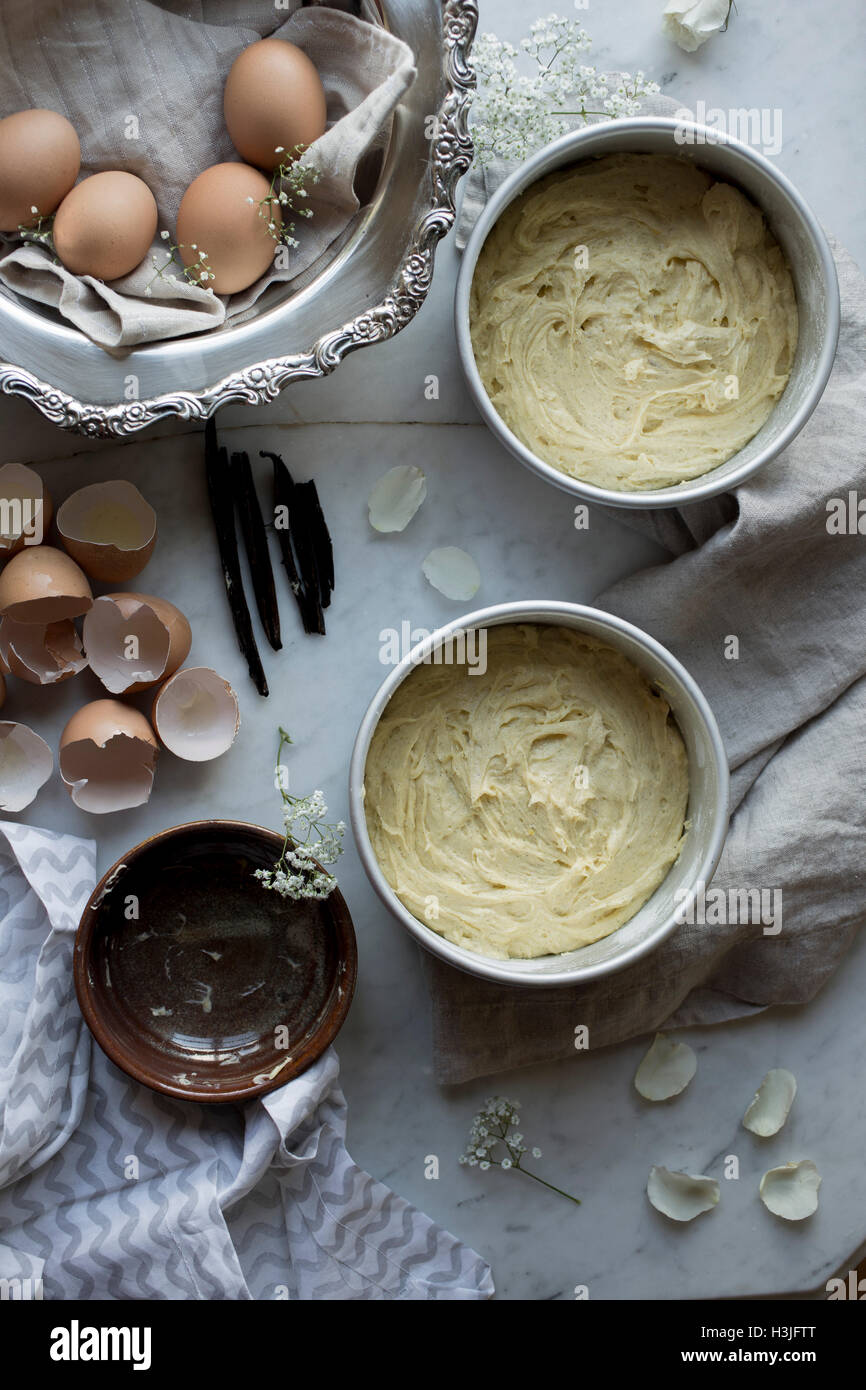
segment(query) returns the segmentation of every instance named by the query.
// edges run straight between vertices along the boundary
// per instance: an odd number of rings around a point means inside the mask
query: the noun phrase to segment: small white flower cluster
[[[265,887],[287,898],[300,899],[325,899],[336,886],[336,878],[319,866],[335,863],[342,852],[346,824],[341,821],[331,826],[324,821],[328,810],[321,790],[315,790],[311,796],[301,798],[291,797],[280,779],[279,784],[283,803],[284,846],[281,856],[273,869],[256,870],[254,875]],[[280,755],[284,745],[281,740]]]
[[[520,1173],[579,1206],[580,1199],[522,1166],[523,1156],[529,1151],[522,1133],[515,1128],[519,1121],[519,1103],[500,1097],[490,1097],[476,1116],[470,1129],[466,1149],[459,1159],[460,1164],[486,1171],[492,1166],[497,1166],[506,1171],[511,1170]],[[530,1152],[533,1159],[539,1159],[542,1155],[541,1148],[533,1147]],[[502,1145],[503,1157],[497,1157],[497,1145]]]
[[[485,1172],[492,1164],[507,1170],[514,1166],[519,1167],[521,1155],[528,1151],[521,1133],[516,1131],[509,1135],[507,1131],[519,1121],[519,1102],[506,1100],[500,1097],[490,1097],[474,1120],[469,1135],[466,1150],[459,1160],[461,1164],[480,1167]],[[508,1155],[499,1160],[493,1156],[495,1148],[498,1143],[504,1144]],[[542,1151],[538,1148],[532,1148],[532,1158],[540,1158]]]
[[[188,249],[197,253],[197,259],[191,265],[179,267],[189,283],[199,288],[205,288],[208,294],[213,295],[214,289],[205,283],[217,277],[210,267],[207,251],[199,251],[197,244],[193,243]],[[144,297],[152,297],[154,283],[161,278],[176,284],[178,278],[176,273],[165,274],[170,266],[177,268],[174,256],[185,243],[171,244],[169,231],[164,230],[159,233],[162,241],[170,243],[167,248],[167,258],[161,265],[156,254],[151,254],[151,263],[156,271],[153,278],[144,288]]]
[[[478,78],[478,90],[472,110],[471,130],[477,159],[482,166],[497,158],[517,162],[567,131],[566,116],[617,118],[637,114],[641,97],[659,91],[658,84],[648,81],[643,73],[606,75],[578,60],[591,46],[591,40],[577,21],[553,14],[534,23],[518,49],[488,33],[476,42],[471,62]],[[537,71],[531,78],[519,72],[517,64],[521,52],[536,64]]]
[[[53,249],[53,231],[54,215],[44,216],[40,214],[37,205],[31,205],[30,211],[33,217],[37,219],[35,225],[26,226],[22,224],[18,228],[18,232],[24,240],[42,243]]]
[[[318,171],[302,163],[300,158],[301,146],[287,152],[285,147],[275,147],[275,154],[285,157],[274,171],[268,193],[258,204],[260,215],[268,219],[268,232],[273,239],[294,248],[300,244],[294,236],[295,221],[286,222],[284,214],[279,225],[273,214],[273,207],[278,204],[281,214],[285,208],[297,216],[308,218],[313,216],[313,208],[296,208],[295,199],[309,198],[307,183],[317,184],[320,176]],[[248,197],[247,202],[254,203],[253,199]]]

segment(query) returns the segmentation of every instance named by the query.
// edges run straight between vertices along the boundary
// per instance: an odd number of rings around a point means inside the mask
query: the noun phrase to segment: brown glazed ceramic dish
[[[282,851],[282,837],[269,830],[240,822],[215,820],[188,823],[166,830],[133,848],[104,875],[86,904],[76,936],[73,976],[81,1010],[93,1036],[110,1059],[136,1080],[171,1096],[204,1102],[240,1102],[275,1088],[300,1074],[322,1055],[345,1021],[356,982],[357,950],[352,921],[338,889],[325,900],[286,900],[253,879],[255,869],[271,867]]]

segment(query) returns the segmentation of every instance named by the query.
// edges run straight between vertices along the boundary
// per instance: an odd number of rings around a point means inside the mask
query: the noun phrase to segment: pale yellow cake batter
[[[718,181],[686,160],[651,154],[617,154],[551,174],[506,209],[483,246],[473,281],[470,309],[473,348],[483,383],[496,410],[515,435],[539,457],[564,473],[612,490],[631,491],[664,487],[701,475],[729,459],[762,427],[787,383],[797,345],[798,317],[794,286],[783,255],[758,208],[733,186]]]
[[[382,715],[368,753],[365,777],[366,819],[373,848],[384,875],[410,912],[450,941],[489,957],[531,957],[567,951],[605,937],[631,918],[664,878],[680,852],[688,801],[688,767],[684,743],[667,704],[623,655],[592,638],[562,626],[518,624],[489,628],[486,674],[470,674],[466,666],[421,665],[400,685]]]

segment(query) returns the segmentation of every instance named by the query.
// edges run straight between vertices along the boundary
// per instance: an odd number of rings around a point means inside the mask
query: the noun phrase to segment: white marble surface
[[[818,1290],[864,1241],[866,1101],[855,1077],[866,1043],[866,941],[815,1004],[687,1036],[700,1055],[698,1076],[684,1097],[650,1108],[630,1088],[643,1043],[444,1091],[436,1087],[430,1070],[428,1004],[417,950],[378,906],[350,843],[339,872],[360,939],[360,983],[339,1047],[350,1110],[349,1145],[357,1160],[458,1234],[491,1260],[499,1298],[571,1299],[576,1285],[588,1285],[591,1298],[687,1298]],[[594,515],[589,533],[574,532],[569,499],[535,479],[502,453],[479,424],[460,379],[450,320],[457,255],[449,241],[441,250],[431,299],[416,322],[392,344],[358,353],[327,381],[300,385],[265,410],[230,409],[219,418],[232,448],[280,450],[298,477],[316,477],[336,544],[337,586],[325,641],[304,636],[282,588],[285,648],[277,658],[262,644],[273,693],[267,702],[256,697],[234,643],[204,499],[200,438],[176,428],[117,447],[63,436],[20,402],[0,402],[0,458],[40,461],[56,498],[99,476],[134,479],[158,509],[161,533],[155,557],[136,585],[177,601],[194,625],[192,660],[220,668],[240,693],[244,723],[236,746],[222,763],[195,768],[163,754],[150,806],[103,821],[74,810],[56,777],[27,814],[32,822],[97,837],[102,867],[152,830],[205,813],[276,823],[279,814],[270,778],[278,722],[297,738],[291,765],[298,789],[321,785],[335,814],[346,814],[346,768],[357,722],[380,679],[379,632],[404,620],[430,628],[462,611],[429,589],[418,566],[434,544],[462,544],[480,562],[484,585],[470,607],[508,599],[546,597],[587,601],[617,577],[660,558],[654,548],[614,522]],[[866,261],[866,185],[851,173],[862,151],[860,59],[865,33],[860,0],[841,0],[829,17],[815,4],[740,0],[729,31],[690,57],[660,37],[661,0],[594,0],[582,14],[600,67],[645,68],[686,104],[781,107],[785,140],[778,161],[854,255]],[[512,1173],[466,1171],[455,1164],[477,1102],[494,1090],[523,1101],[525,1134],[544,1149],[540,1172],[583,1196],[578,1209]],[[648,1206],[642,1189],[652,1162],[718,1175],[729,1153],[740,1157],[740,1180],[724,1182],[721,1207],[689,1228],[674,1228]],[[374,479],[389,466],[411,460],[428,473],[429,501],[402,537],[378,538],[367,527],[364,501]],[[771,1218],[756,1198],[759,1174],[778,1161],[809,1156],[824,1174],[821,1209],[801,1228]],[[792,1068],[802,1085],[789,1126],[774,1140],[758,1141],[738,1127],[742,1112],[763,1073],[774,1064]],[[25,719],[52,741],[76,705],[101,693],[87,674],[60,691],[12,687],[5,717]],[[532,17],[570,9],[569,0],[482,0],[482,27],[516,40]],[[439,401],[424,400],[424,378],[434,372],[440,379]],[[440,1179],[424,1179],[425,1157],[440,1157]]]

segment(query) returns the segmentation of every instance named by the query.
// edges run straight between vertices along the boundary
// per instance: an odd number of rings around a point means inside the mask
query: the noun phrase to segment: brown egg
[[[187,266],[194,264],[205,254],[212,276],[207,286],[220,294],[231,294],[247,288],[267,271],[273,260],[276,242],[268,226],[272,222],[277,233],[283,222],[277,205],[262,209],[260,205],[270,192],[270,181],[257,170],[245,164],[223,163],[208,168],[193,181],[184,194],[177,217],[177,238],[182,258]]]
[[[52,502],[38,474],[27,466],[13,461],[0,466],[0,561],[25,548],[26,543],[40,543],[47,532],[52,516]]]
[[[84,626],[84,641],[91,668],[112,695],[129,694],[151,687],[172,675],[185,661],[191,647],[191,628],[185,616],[169,601],[145,594],[120,593],[100,596],[86,615]],[[0,657],[3,650],[0,640]]]
[[[30,227],[36,224],[39,218],[51,215],[73,186],[80,170],[80,143],[74,128],[66,118],[55,111],[35,108],[17,112],[0,121],[0,231],[13,232],[20,226]]]
[[[90,578],[102,582],[125,582],[138,575],[150,560],[156,541],[156,514],[137,488],[127,480],[112,480],[86,486],[71,494],[60,507],[57,514],[57,530],[64,547]]]
[[[241,156],[251,164],[270,170],[278,166],[288,154],[298,152],[322,135],[326,128],[326,100],[321,80],[313,63],[301,49],[283,39],[267,38],[252,44],[241,53],[232,66],[224,90],[224,117],[230,137]]]
[[[0,573],[0,616],[7,616],[16,622],[45,625],[80,616],[90,609],[93,601],[90,586],[85,574],[69,555],[53,547],[42,545],[25,548],[11,558]]]
[[[57,210],[53,230],[54,247],[63,265],[75,274],[86,275],[105,281],[115,280],[129,273],[139,265],[149,251],[157,229],[158,215],[156,203],[148,186],[135,175],[121,171],[107,171],[87,177],[69,193]]]
[[[18,623],[5,616],[0,622],[0,667],[28,683],[43,686],[62,683],[83,670],[87,664],[80,637],[71,618],[43,625],[32,623]]]
[[[150,796],[159,746],[149,722],[139,711],[116,700],[102,699],[91,703],[78,710],[68,722],[61,735],[59,762],[61,776],[75,804],[83,810],[96,814],[128,809],[144,804]]]

